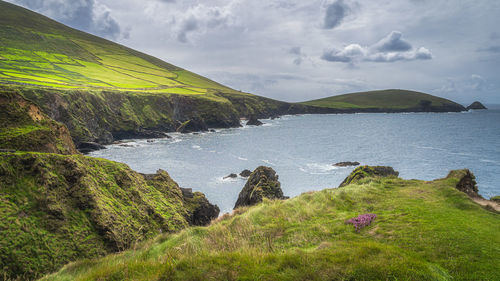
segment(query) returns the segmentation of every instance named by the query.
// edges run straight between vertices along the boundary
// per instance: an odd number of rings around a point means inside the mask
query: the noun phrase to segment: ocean
[[[180,186],[203,192],[211,202],[218,205],[222,213],[231,211],[246,180],[242,177],[223,179],[232,172],[238,174],[244,169],[252,170],[261,165],[273,167],[278,174],[284,194],[292,197],[308,191],[337,187],[355,167],[337,167],[332,164],[343,161],[357,161],[364,165],[376,165],[391,166],[400,173],[401,178],[429,180],[445,177],[450,170],[468,168],[475,174],[480,194],[486,198],[500,194],[500,106],[493,106],[488,110],[452,113],[335,114],[286,116],[273,120],[263,120],[264,126],[245,126],[238,128],[217,130],[213,132],[189,134],[170,134],[171,139],[129,140],[125,145],[109,145],[107,149],[93,152],[91,156],[104,158],[128,164],[133,169],[142,173],[153,173],[160,169],[166,170]]]

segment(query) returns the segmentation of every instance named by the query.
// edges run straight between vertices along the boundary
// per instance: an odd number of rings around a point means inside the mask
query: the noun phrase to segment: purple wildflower
[[[352,218],[346,221],[346,224],[353,224],[355,228],[356,232],[360,232],[361,229],[371,224],[371,223],[377,216],[374,214],[367,213],[369,214],[364,214],[357,216],[359,217]]]

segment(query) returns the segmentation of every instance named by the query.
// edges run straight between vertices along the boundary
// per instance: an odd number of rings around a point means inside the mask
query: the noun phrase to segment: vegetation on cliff
[[[306,193],[288,200],[267,200],[256,206],[237,209],[233,215],[225,215],[207,227],[188,228],[177,234],[167,234],[142,244],[135,249],[100,259],[89,259],[69,264],[56,274],[46,276],[44,280],[267,280],[499,280],[500,276],[498,269],[500,244],[500,214],[481,207],[455,187],[466,174],[465,170],[452,172],[448,177],[432,181],[406,180],[395,177],[374,176],[370,173],[341,188]],[[361,215],[371,218],[358,233],[352,224],[346,222]]]
[[[387,90],[373,91],[345,94],[304,102],[302,104],[319,107],[360,112],[441,112],[466,111],[463,106],[452,101],[442,98],[419,92],[396,89],[391,89]]]
[[[8,91],[0,91],[0,149],[7,149],[25,151],[32,151],[53,153],[66,154],[73,154],[78,153],[71,138],[69,131],[64,125],[54,121],[44,114],[39,107],[14,92]]]
[[[185,198],[181,190],[165,171],[159,171],[153,175],[144,175],[134,172],[126,165],[102,159],[92,158],[79,155],[67,155],[36,153],[21,153],[0,153],[0,277],[24,280],[29,280],[58,269],[63,265],[78,258],[91,258],[126,249],[147,238],[151,238],[161,233],[177,231],[188,226],[193,219],[198,219],[197,225],[205,224],[218,215],[218,207],[209,204],[203,194],[197,192],[194,197]],[[211,209],[210,217],[199,220],[196,213],[207,213]]]

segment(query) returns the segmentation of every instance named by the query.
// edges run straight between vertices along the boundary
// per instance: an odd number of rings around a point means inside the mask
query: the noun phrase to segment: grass
[[[49,272],[56,270],[66,263],[83,257],[90,258],[125,249],[146,238],[151,238],[162,232],[176,231],[187,226],[186,218],[188,210],[182,200],[182,194],[176,183],[163,171],[152,179],[146,179],[142,175],[131,170],[127,165],[106,160],[75,155],[65,155],[27,152],[16,153],[0,153],[0,279],[31,280]]]
[[[163,235],[142,244],[136,249],[98,259],[89,259],[69,264],[57,273],[47,276],[41,280],[287,280],[499,280],[500,222],[499,214],[484,209],[470,200],[467,196],[454,188],[459,178],[447,178],[429,182],[391,178],[365,178],[342,188],[305,193],[295,198],[284,201],[267,201],[257,206],[236,210],[234,215],[224,215],[208,227],[189,228],[177,234]],[[345,224],[346,220],[366,213],[373,213],[377,216],[371,224],[357,233],[351,224]]]
[[[206,78],[182,69],[155,58],[120,45],[70,28],[45,17],[12,4],[0,0],[0,84],[26,84],[34,86],[63,89],[68,88],[116,90],[135,90],[145,92],[149,90],[166,90],[166,92],[184,95],[205,94],[211,90],[233,93],[237,92]],[[204,91],[195,91],[185,88],[196,88]]]
[[[371,108],[394,109],[400,109],[415,108],[419,106],[422,101],[428,101],[430,106],[456,105],[455,103],[449,100],[423,93],[412,91],[390,89],[392,90],[387,90],[363,92],[340,95],[304,102],[302,104],[313,106],[342,109],[366,109]]]

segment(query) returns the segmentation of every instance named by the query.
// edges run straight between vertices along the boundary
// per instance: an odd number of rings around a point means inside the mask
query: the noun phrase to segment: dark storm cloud
[[[14,3],[25,7],[48,16],[54,19],[72,27],[78,29],[97,35],[113,39],[115,39],[120,35],[121,31],[120,25],[116,21],[111,15],[109,10],[104,6],[93,0],[68,1],[64,0],[15,0]]]
[[[350,13],[350,9],[348,5],[343,2],[345,1],[341,0],[338,0],[334,2],[327,5],[325,14],[324,19],[323,28],[328,29],[332,29],[340,25],[345,17]]]
[[[402,35],[399,31],[393,31],[387,36],[371,46],[367,47],[363,47],[358,44],[351,44],[340,50],[334,48],[323,52],[321,59],[331,62],[356,63],[361,61],[380,62],[393,62],[400,61],[423,60],[427,60],[432,59],[432,54],[428,49],[421,47],[414,50],[411,44],[401,39]]]

